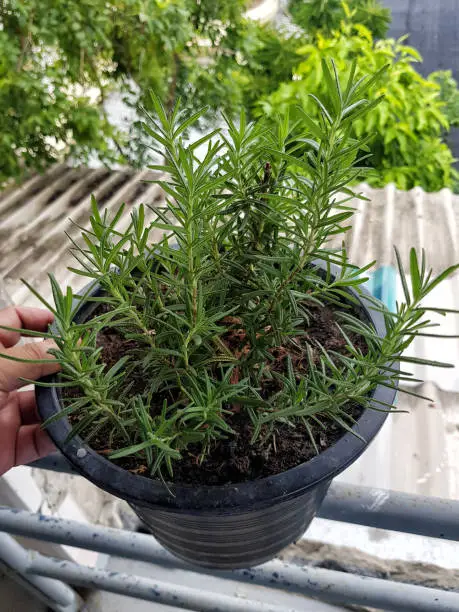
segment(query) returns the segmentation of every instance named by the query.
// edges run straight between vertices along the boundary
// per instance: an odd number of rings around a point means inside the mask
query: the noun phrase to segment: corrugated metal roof
[[[96,197],[101,207],[113,211],[123,202],[127,204],[123,222],[127,224],[131,208],[141,202],[152,205],[162,199],[161,189],[156,185],[146,182],[154,176],[150,170],[136,173],[129,170],[111,171],[104,169],[73,168],[61,165],[51,169],[45,176],[32,178],[19,188],[6,191],[0,198],[0,274],[3,278],[6,291],[16,304],[37,304],[35,300],[21,282],[20,278],[25,278],[45,296],[49,295],[48,273],[53,272],[58,280],[78,288],[84,283],[84,279],[79,279],[67,272],[66,268],[73,259],[69,252],[69,241],[65,233],[78,240],[79,230],[70,221],[84,227],[89,227],[89,200],[91,193]]]
[[[406,192],[396,189],[394,185],[389,185],[384,189],[375,189],[363,184],[354,190],[363,194],[369,201],[358,200],[354,203],[357,211],[353,221],[353,227],[346,237],[346,244],[351,261],[359,265],[363,265],[376,259],[379,265],[395,265],[395,259],[393,245],[397,246],[401,254],[404,265],[409,269],[409,248],[414,247],[418,250],[425,248],[429,263],[435,273],[459,261],[459,197],[446,188],[436,193],[426,193],[419,187]]]
[[[78,240],[78,230],[69,221],[69,217],[81,226],[87,226],[89,217],[89,196],[93,192],[101,206],[114,211],[123,201],[127,207],[121,224],[128,224],[128,212],[139,202],[154,205],[162,201],[162,194],[159,186],[147,182],[153,175],[148,171],[135,173],[131,170],[110,171],[106,169],[71,168],[63,164],[50,169],[47,174],[31,178],[20,187],[13,187],[0,194],[0,273],[9,296],[15,303],[32,305],[37,302],[20,281],[23,276],[45,296],[50,294],[47,272],[53,272],[59,282],[80,288],[85,279],[69,273],[66,268],[72,261],[65,231]],[[392,415],[379,436],[362,458],[340,477],[345,481],[424,494],[451,497],[459,497],[459,371],[416,366],[415,376],[427,382],[417,391],[434,399],[430,403],[399,393],[399,407],[412,413]],[[435,273],[459,261],[459,197],[445,189],[438,193],[425,193],[420,188],[401,193],[391,185],[382,190],[363,184],[359,189],[370,201],[355,201],[357,211],[352,229],[345,237],[351,260],[360,266],[374,259],[387,266],[395,266],[392,245],[396,243],[407,266],[410,247],[425,248],[429,262]],[[425,338],[416,340],[412,350],[418,356],[459,363],[459,344],[457,340],[437,340]],[[455,277],[436,290],[429,305],[459,309],[459,276]],[[442,324],[441,332],[459,334],[459,317],[448,317]],[[393,288],[399,298],[401,293],[399,280]]]
[[[59,164],[43,175],[33,177],[19,187],[7,189],[0,196],[0,274],[15,301],[24,302],[27,298],[17,282],[23,276],[30,282],[38,281],[40,290],[47,291],[41,285],[48,270],[59,273],[72,259],[68,251],[69,244],[65,231],[75,237],[78,233],[68,220],[87,226],[89,215],[89,197],[93,193],[102,207],[114,211],[122,202],[126,203],[126,219],[131,207],[141,202],[155,205],[163,198],[160,188],[147,182],[153,175],[151,171],[135,172],[131,170],[110,171],[104,168],[74,168]],[[393,245],[397,245],[408,268],[409,247],[424,248],[435,273],[459,261],[459,197],[445,189],[437,193],[425,193],[420,187],[404,193],[390,185],[383,189],[374,189],[363,183],[356,189],[370,201],[354,200],[356,211],[352,228],[346,235],[346,245],[351,260],[360,266],[375,259],[379,265],[395,265]]]

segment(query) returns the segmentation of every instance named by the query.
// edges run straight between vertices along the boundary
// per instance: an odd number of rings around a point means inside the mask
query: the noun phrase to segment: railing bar
[[[433,497],[413,495],[394,491],[337,483],[333,483],[318,513],[318,517],[338,521],[418,535],[455,541],[459,541],[459,501]],[[29,465],[60,472],[77,473],[61,454],[57,453]]]
[[[230,596],[193,589],[180,585],[165,583],[127,574],[97,570],[66,561],[40,556],[30,564],[29,571],[44,576],[57,578],[79,586],[97,588],[121,594],[191,610],[197,609],[203,612],[291,612],[295,610],[254,601],[240,600]],[[459,612],[459,594],[420,586],[411,585],[318,568],[297,568],[303,574],[302,585],[303,593],[332,603],[361,605],[379,608],[389,611],[402,612]],[[261,570],[250,570],[256,572]]]
[[[318,517],[339,521],[407,533],[455,541],[459,541],[459,501],[442,499],[435,497],[413,495],[389,490],[358,486],[353,486],[340,483],[333,483],[318,513]]]
[[[179,560],[160,545],[153,536],[114,528],[91,525],[71,520],[37,514],[23,510],[0,506],[0,531],[4,530],[12,534],[53,543],[66,545],[111,555],[140,561],[156,563],[160,565],[190,569],[191,566]],[[195,571],[201,571],[200,568],[193,567]]]
[[[181,609],[204,612],[301,612],[298,608],[294,608],[245,599],[239,599],[233,596],[187,587],[182,585],[164,582],[118,572],[94,569],[67,561],[47,557],[37,554],[29,567],[29,572],[37,575],[58,578],[78,586],[101,589],[122,595],[138,598]]]
[[[0,533],[0,566],[5,567],[8,575],[19,582],[39,599],[56,612],[77,612],[80,608],[80,599],[76,592],[67,585],[54,579],[46,578],[29,574],[27,572],[31,559],[28,552],[17,542],[10,536],[4,533]]]
[[[165,550],[152,536],[125,531],[119,529],[90,526],[73,521],[38,515],[25,511],[0,507],[0,529],[4,529],[14,534],[77,547],[130,559],[153,563],[165,567],[170,567],[241,582],[263,586],[306,595],[311,595],[326,599],[326,593],[316,593],[314,584],[317,568],[294,566],[279,560],[274,560],[259,567],[245,570],[225,571],[216,571],[189,565],[179,560]],[[454,594],[453,600],[450,596],[447,601],[453,601],[456,607],[423,608],[415,607],[410,610],[459,610],[459,594]],[[426,589],[428,597],[427,601],[432,601],[433,589]],[[362,583],[354,584],[355,590],[360,585],[365,590],[368,585]],[[322,579],[330,581],[332,575],[322,574]],[[397,583],[381,581],[396,588]],[[393,608],[402,610],[410,608]],[[401,585],[411,587],[413,585]]]

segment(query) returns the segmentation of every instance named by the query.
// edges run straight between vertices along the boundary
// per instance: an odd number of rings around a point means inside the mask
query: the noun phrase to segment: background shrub
[[[326,85],[322,69],[322,59],[333,59],[343,79],[347,78],[352,60],[357,59],[357,74],[361,76],[370,74],[387,66],[386,71],[370,95],[373,100],[383,96],[382,101],[369,116],[357,119],[352,126],[356,137],[371,136],[368,144],[372,155],[370,164],[376,169],[367,178],[373,186],[380,186],[393,181],[400,189],[409,189],[417,185],[428,191],[435,191],[447,186],[452,187],[457,176],[453,168],[454,157],[443,137],[449,130],[448,107],[442,99],[442,87],[436,78],[425,79],[415,70],[413,63],[423,61],[417,51],[400,40],[387,39],[375,41],[370,31],[361,24],[342,23],[340,28],[327,37],[318,32],[314,40],[296,50],[302,59],[295,68],[291,82],[281,84],[278,90],[260,102],[260,112],[271,114],[289,112],[294,116],[300,116],[295,107],[300,106],[313,116],[317,114],[316,106],[310,94],[320,97],[325,93]]]

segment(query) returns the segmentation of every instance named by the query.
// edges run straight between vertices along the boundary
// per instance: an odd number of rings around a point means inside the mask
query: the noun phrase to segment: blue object
[[[382,266],[371,274],[369,279],[365,284],[366,289],[376,298],[383,302],[389,311],[394,312],[396,311],[396,302],[397,272],[393,266]],[[393,403],[395,406],[398,396],[398,391],[395,397]]]
[[[394,267],[390,266],[380,266],[370,277],[365,285],[368,290],[373,296],[382,301],[391,312],[395,312],[396,308],[396,283],[397,273]]]

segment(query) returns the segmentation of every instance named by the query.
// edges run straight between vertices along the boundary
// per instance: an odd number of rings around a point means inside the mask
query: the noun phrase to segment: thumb
[[[53,348],[57,348],[54,341],[48,339],[41,342],[32,342],[21,345],[17,345],[11,348],[4,350],[0,357],[0,391],[9,392],[26,384],[19,378],[25,378],[35,380],[44,376],[58,372],[60,369],[60,365],[48,351]]]

